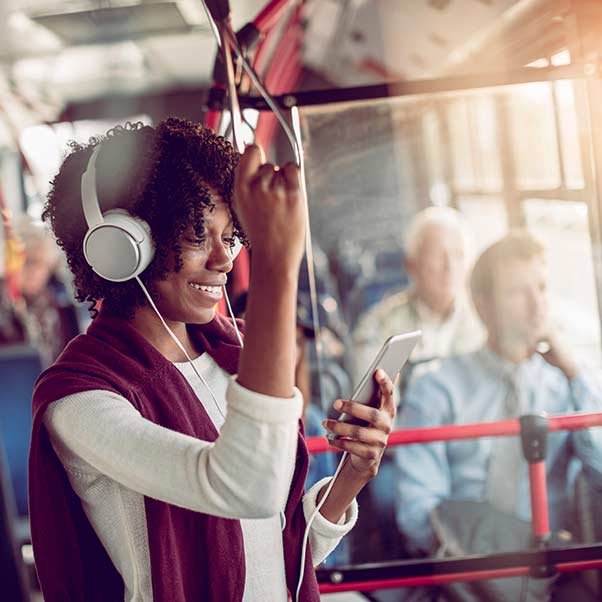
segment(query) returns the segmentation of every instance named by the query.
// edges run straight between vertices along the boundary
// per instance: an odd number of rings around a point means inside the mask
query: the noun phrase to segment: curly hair
[[[179,271],[182,266],[180,239],[185,230],[192,225],[197,235],[202,236],[204,228],[204,212],[213,210],[216,197],[223,199],[232,214],[235,235],[248,244],[231,206],[232,201],[234,169],[240,156],[226,140],[199,124],[175,118],[168,118],[155,128],[138,123],[130,123],[110,129],[104,137],[91,138],[85,146],[73,141],[68,144],[71,150],[52,182],[42,217],[50,223],[59,245],[64,251],[73,276],[77,300],[89,303],[93,317],[96,313],[96,303],[102,299],[103,310],[128,319],[132,318],[136,308],[146,305],[146,299],[135,281],[118,283],[107,281],[96,274],[86,262],[83,252],[83,240],[88,228],[83,213],[80,186],[81,177],[96,146],[103,143],[96,162],[96,189],[102,212],[119,207],[147,221],[151,229],[156,249],[154,259],[141,276],[153,295],[153,282],[165,278],[170,271]]]

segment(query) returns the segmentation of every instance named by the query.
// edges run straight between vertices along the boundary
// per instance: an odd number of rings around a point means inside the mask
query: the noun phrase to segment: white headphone
[[[96,188],[96,161],[101,147],[99,143],[90,157],[86,170],[81,179],[81,193],[83,210],[88,229],[83,242],[83,250],[86,260],[96,274],[107,280],[114,282],[124,282],[141,274],[148,266],[154,257],[155,249],[149,225],[143,220],[133,216],[123,209],[115,209],[102,213],[99,205]]]
[[[132,215],[123,209],[113,209],[103,213],[101,212],[96,189],[96,162],[101,144],[94,149],[81,179],[81,188],[82,206],[88,229],[83,242],[83,251],[86,260],[96,274],[107,280],[114,282],[125,282],[138,276],[150,265],[155,253],[155,247],[150,227],[146,221]],[[231,250],[232,261],[242,249],[242,243],[236,237],[234,246]]]

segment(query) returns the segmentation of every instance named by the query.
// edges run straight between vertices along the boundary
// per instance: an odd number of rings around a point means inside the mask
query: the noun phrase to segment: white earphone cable
[[[239,342],[241,349],[244,347],[243,341],[234,315],[226,288],[224,285],[223,290],[229,314],[232,320],[232,323],[236,332],[237,338]]]
[[[311,515],[307,522],[302,544],[302,551],[299,572],[299,576],[295,598],[295,602],[299,602],[299,596],[304,577],[306,552],[311,526],[319,511],[327,499],[338,476],[348,457],[348,453],[345,451],[334,474],[322,498]]]
[[[196,367],[190,356],[181,342],[169,327],[161,315],[144,284],[137,275],[135,278],[153,309],[171,338],[182,352],[183,352],[188,362],[197,376],[209,393],[219,413],[225,421],[225,416],[211,388]]]

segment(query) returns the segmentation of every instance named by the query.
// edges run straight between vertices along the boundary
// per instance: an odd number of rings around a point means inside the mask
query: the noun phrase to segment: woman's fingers
[[[275,168],[273,164],[265,163],[258,168],[256,173],[251,183],[250,188],[259,187],[262,191],[267,192],[271,188],[273,180],[276,174]]]
[[[348,400],[337,400],[334,405],[334,409],[369,423],[372,427],[389,434],[391,428],[392,418],[387,411]]]
[[[383,448],[387,445],[387,435],[384,431],[373,428],[340,422],[335,420],[330,419],[323,421],[323,426],[331,433],[340,437],[345,437],[352,440]]]
[[[245,150],[235,170],[235,182],[238,187],[250,187],[259,183],[262,187],[269,186],[272,182],[282,184],[285,188],[287,192],[294,192],[300,189],[301,185],[299,168],[295,164],[290,162],[286,164],[281,168],[265,161],[265,155],[262,148],[257,145],[249,145]]]
[[[282,168],[276,165],[264,164],[258,171],[258,178],[261,178],[261,183],[263,190],[269,190],[274,193],[280,200],[288,195],[294,195],[300,191],[301,180],[298,168],[292,164],[288,164]]]
[[[258,170],[265,160],[263,150],[258,145],[249,145],[246,149],[236,167],[235,172],[235,187],[239,188],[247,188]]]
[[[300,191],[301,187],[301,180],[300,171],[298,167],[294,164],[290,162],[283,166],[280,172],[284,181],[285,188],[288,193],[296,192]]]
[[[388,413],[392,417],[394,417],[396,412],[396,406],[394,398],[394,386],[391,380],[385,372],[381,369],[376,369],[374,377],[379,387],[380,399],[380,409]]]
[[[278,193],[295,193],[300,191],[301,183],[299,168],[294,163],[288,163],[281,168],[270,163],[265,163],[265,156],[260,146],[250,145],[246,149],[236,168],[235,181],[235,187],[242,192],[250,191],[258,188],[264,192],[270,191]]]
[[[260,147],[252,145],[245,150],[236,168],[233,201],[233,210],[254,250],[254,255],[270,262],[271,267],[262,261],[262,265],[268,270],[298,268],[302,258],[305,240],[305,214],[300,192],[300,179],[297,168],[293,165],[285,165],[282,169],[266,162]]]
[[[382,450],[373,445],[370,445],[360,442],[343,439],[335,439],[328,442],[333,447],[347,452],[352,455],[367,461],[377,463],[382,454]]]
[[[374,379],[378,386],[379,402],[378,408],[347,400],[336,400],[334,404],[335,409],[367,423],[366,426],[351,424],[335,420],[324,420],[323,425],[330,432],[329,442],[332,447],[349,453],[352,465],[369,478],[376,476],[381,458],[387,445],[388,437],[391,431],[395,414],[395,404],[393,396],[393,384],[391,380],[383,370],[379,369],[374,372]]]

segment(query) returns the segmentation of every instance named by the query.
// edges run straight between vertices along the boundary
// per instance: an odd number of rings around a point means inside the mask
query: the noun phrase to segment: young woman
[[[170,118],[155,128],[131,125],[109,131],[104,140],[92,140],[88,146],[73,145],[53,183],[44,215],[50,222],[72,270],[79,299],[102,305],[86,334],[77,337],[38,382],[33,399],[34,422],[30,462],[30,514],[35,559],[45,602],[107,600],[183,602],[260,602],[285,600],[297,584],[306,518],[312,514],[329,478],[302,492],[309,458],[299,428],[303,400],[294,386],[295,313],[298,271],[303,252],[304,216],[297,168],[289,164],[280,169],[263,162],[259,147],[249,147],[241,158],[226,141],[199,125]],[[389,379],[380,374],[381,408],[376,410],[344,402],[344,410],[370,422],[367,428],[328,424],[333,432],[350,437],[332,443],[352,454],[312,526],[300,600],[312,602],[320,599],[312,566],[320,562],[353,525],[357,512],[354,497],[375,473],[395,414]],[[100,277],[88,264],[81,248],[87,231],[79,183],[98,144],[95,185],[101,211],[119,208],[147,222],[155,247],[154,258],[140,279],[113,283]],[[232,266],[231,248],[235,236],[253,247],[244,344],[242,350],[230,321],[214,312]],[[148,302],[141,285],[145,286],[157,309]],[[172,339],[167,326],[179,340],[182,348]]]

